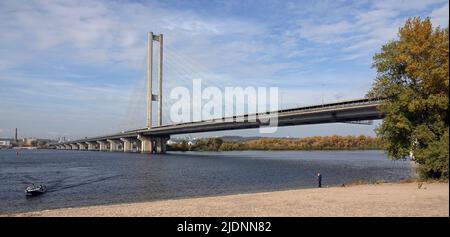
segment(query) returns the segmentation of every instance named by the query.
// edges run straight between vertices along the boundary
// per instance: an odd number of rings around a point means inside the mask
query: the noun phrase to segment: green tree
[[[38,141],[37,142],[37,146],[39,147],[43,147],[47,145],[47,141],[40,140]]]
[[[31,141],[30,145],[33,147],[36,147],[38,145],[38,141],[36,140],[32,140],[34,141]]]
[[[223,139],[218,137],[210,139],[209,138],[209,142],[211,149],[211,150],[216,151],[218,151],[223,143]]]
[[[386,102],[380,106],[380,110],[385,113],[386,117],[376,131],[381,138],[389,155],[392,159],[399,159],[410,155],[413,160],[419,164],[421,176],[425,178],[448,178],[448,162],[449,158],[448,141],[449,116],[448,112],[449,88],[449,32],[448,25],[444,30],[439,27],[433,28],[430,19],[410,18],[399,31],[397,40],[393,40],[382,46],[381,52],[375,55],[373,65],[377,70],[377,75],[373,87],[367,95],[372,98],[387,98]]]
[[[189,150],[188,144],[186,140],[182,140],[181,145],[180,143],[180,148],[179,149],[183,151],[185,151]]]

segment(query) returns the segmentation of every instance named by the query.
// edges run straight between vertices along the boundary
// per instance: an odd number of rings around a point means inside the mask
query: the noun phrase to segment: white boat
[[[48,190],[47,189],[45,185],[41,185],[35,186],[34,185],[27,187],[25,190],[25,194],[28,196],[36,196],[44,193]]]

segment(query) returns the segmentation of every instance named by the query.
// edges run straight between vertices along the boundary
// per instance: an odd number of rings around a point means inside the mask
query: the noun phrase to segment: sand
[[[220,196],[158,201],[124,204],[57,209],[34,212],[7,214],[7,216],[49,216],[53,217],[70,216],[195,216],[310,216],[330,216],[334,217],[343,216],[439,216],[449,217],[449,183],[426,183],[421,185],[414,183],[392,183],[357,185],[353,186],[293,190]]]

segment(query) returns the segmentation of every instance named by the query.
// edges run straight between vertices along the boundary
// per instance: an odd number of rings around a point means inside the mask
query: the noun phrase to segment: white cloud
[[[383,9],[375,8],[375,9],[368,11],[361,11],[356,13],[355,16],[357,20],[358,25],[365,25],[367,24],[372,25],[375,23],[380,22],[384,22],[394,17],[397,17],[400,12],[392,9]]]
[[[242,47],[245,42],[240,45],[233,45],[233,40],[238,36],[240,42],[265,32],[259,24],[231,19],[219,19],[199,17],[193,13],[174,10],[169,11],[150,3],[90,1],[35,1],[26,6],[17,1],[8,1],[3,4],[1,12],[2,18],[7,24],[0,25],[0,30],[8,33],[7,37],[0,37],[0,45],[20,44],[23,49],[17,51],[14,57],[53,50],[71,52],[66,55],[73,60],[77,60],[87,64],[114,64],[120,61],[120,66],[137,67],[145,56],[146,38],[146,31],[161,32],[165,34],[165,45],[197,56],[201,63],[211,62],[211,52],[205,51],[204,48],[217,48],[217,55],[228,56],[234,56],[238,48],[243,54],[251,52],[252,44],[248,43],[248,47]],[[220,37],[225,37],[230,41],[223,45],[214,44],[210,41]],[[209,58],[202,61],[202,57]],[[1,62],[2,68],[6,64]]]
[[[335,43],[340,41],[344,39],[342,36],[351,31],[354,26],[346,21],[342,21],[336,23],[316,25],[311,23],[301,24],[299,31],[299,37],[306,38],[315,42],[322,43]]]
[[[421,0],[377,0],[379,1],[374,1],[373,4],[375,8],[384,9],[392,9],[398,11],[402,11],[423,10],[433,4],[445,2],[447,0],[425,0],[427,1]]]
[[[448,26],[449,22],[449,4],[448,2],[441,7],[432,11],[430,15],[430,17],[433,23],[433,25],[437,26],[438,25],[442,27]]]
[[[341,55],[336,59],[341,60],[352,60],[364,58],[369,61],[371,56],[375,52],[384,44],[389,40],[397,37],[398,28],[402,26],[408,16],[418,16],[414,14],[423,14],[429,9],[435,9],[428,13],[436,24],[444,25],[448,25],[448,2],[443,5],[438,3],[447,2],[442,0],[424,1],[411,1],[387,0],[370,2],[368,7],[349,6],[347,7],[342,4],[336,3],[335,9],[341,9],[343,12],[337,13],[333,10],[324,18],[314,18],[307,20],[299,20],[296,36],[307,40],[311,42],[324,45],[327,50],[341,48]],[[319,10],[315,9],[316,15]],[[343,21],[342,16],[346,16]],[[436,8],[437,5],[441,7]]]

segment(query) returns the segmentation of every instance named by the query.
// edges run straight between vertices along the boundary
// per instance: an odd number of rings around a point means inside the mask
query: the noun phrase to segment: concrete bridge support
[[[70,144],[73,151],[74,150],[78,150],[79,148],[77,144]]]
[[[66,145],[63,145],[66,150],[69,150],[73,148],[69,145],[65,144]]]
[[[139,135],[137,139],[141,141],[140,145],[140,149],[141,153],[165,153],[166,151],[166,144],[170,137],[168,136],[147,136]]]
[[[153,137],[148,136],[138,135],[137,139],[140,140],[140,152],[143,153],[152,153],[154,150],[153,141],[154,141]]]
[[[156,153],[166,153],[167,142],[170,138],[171,137],[167,137],[163,136],[165,137],[156,137],[155,141],[156,149]]]
[[[123,151],[126,152],[132,152],[133,145],[134,139],[128,138],[120,138],[120,139],[123,143]]]
[[[99,151],[107,151],[107,142],[105,141],[96,141],[99,145]]]
[[[86,150],[87,148],[85,143],[77,143],[77,144],[79,148],[79,150]]]
[[[119,151],[119,148],[120,140],[117,140],[107,139],[107,143],[108,141],[110,145],[110,151],[112,152]]]
[[[136,152],[140,152],[140,143],[142,143],[138,140],[134,140],[136,141],[133,141],[131,145],[133,153],[135,150]]]
[[[89,151],[96,150],[97,143],[95,142],[86,142],[87,146],[87,148]]]

